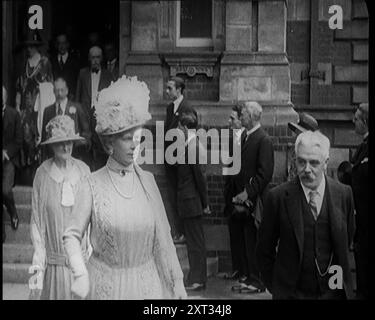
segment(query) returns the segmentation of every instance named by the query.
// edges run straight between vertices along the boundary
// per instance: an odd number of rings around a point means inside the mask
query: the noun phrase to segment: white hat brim
[[[108,136],[113,135],[127,131],[137,127],[140,127],[147,123],[147,119],[146,121],[144,121],[128,126],[121,129],[113,132],[101,133],[97,132],[98,135],[104,136]]]
[[[67,141],[79,141],[84,140],[86,139],[80,136],[69,136],[67,137],[51,138],[39,144],[43,145],[57,143]]]

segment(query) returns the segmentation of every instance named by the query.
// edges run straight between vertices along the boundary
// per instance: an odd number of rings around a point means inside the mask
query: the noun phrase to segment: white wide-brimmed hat
[[[150,92],[145,82],[137,80],[137,77],[127,77],[124,75],[115,82],[111,83],[109,87],[100,91],[97,102],[95,106],[95,115],[97,123],[95,130],[98,134],[103,136],[117,134],[139,126],[144,125],[147,121],[151,119],[151,115],[148,110],[149,108]]]
[[[84,140],[86,139],[80,136],[80,135],[75,133],[75,128],[73,119],[66,115],[60,115],[51,119],[48,123],[46,127],[47,136],[47,140],[41,143],[41,145],[51,144],[60,142],[69,141],[73,141]]]

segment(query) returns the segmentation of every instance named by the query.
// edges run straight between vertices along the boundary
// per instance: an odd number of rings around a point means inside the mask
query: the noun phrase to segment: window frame
[[[181,38],[180,35],[180,25],[181,19],[180,21],[181,11],[181,0],[177,0],[176,3],[176,47],[209,47],[213,46],[213,41],[214,19],[214,1],[210,0],[211,2],[212,9],[211,10],[211,37],[209,38]]]

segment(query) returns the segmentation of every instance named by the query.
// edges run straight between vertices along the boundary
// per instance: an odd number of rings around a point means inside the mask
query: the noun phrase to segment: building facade
[[[115,5],[119,16],[118,31],[119,56],[121,73],[131,76],[135,75],[148,84],[151,94],[151,112],[154,118],[149,126],[152,130],[156,120],[164,120],[168,101],[165,94],[166,82],[169,76],[179,75],[186,80],[186,96],[197,109],[201,126],[205,128],[226,128],[231,108],[237,101],[256,100],[262,104],[264,111],[262,124],[272,137],[275,147],[275,160],[274,185],[286,179],[288,156],[288,144],[293,143],[294,138],[286,126],[289,121],[297,121],[299,112],[303,111],[311,114],[317,119],[322,130],[330,139],[332,146],[329,174],[333,176],[339,163],[350,158],[353,148],[361,141],[354,133],[354,127],[351,121],[355,106],[368,100],[368,54],[369,20],[365,0],[212,0],[208,1],[118,1]],[[229,242],[226,219],[223,215],[223,179],[220,166],[212,165],[207,167],[210,202],[214,215],[206,218],[206,236],[209,255],[219,258],[219,270],[227,270],[230,266]],[[12,53],[20,38],[19,4],[3,0],[3,77],[11,86],[18,61]],[[42,36],[49,40],[53,34],[53,1],[33,1],[44,7],[45,25]],[[330,29],[329,20],[332,16],[328,9],[333,5],[340,5],[343,15],[343,29]],[[166,187],[162,166],[145,166],[155,173],[161,191]],[[212,148],[220,148],[211,144]]]

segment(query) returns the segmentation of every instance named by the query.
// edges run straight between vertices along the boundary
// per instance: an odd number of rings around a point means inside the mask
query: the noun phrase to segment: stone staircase
[[[14,195],[20,221],[19,226],[17,231],[13,231],[11,228],[8,214],[4,211],[3,218],[5,222],[6,238],[5,242],[3,245],[3,283],[21,283],[26,284],[31,275],[27,272],[32,262],[33,248],[30,237],[29,226],[31,210],[31,187],[17,186],[14,189]],[[177,245],[176,248],[180,263],[185,276],[189,269],[186,245]],[[207,268],[208,276],[214,276],[218,271],[218,258],[207,258]]]

